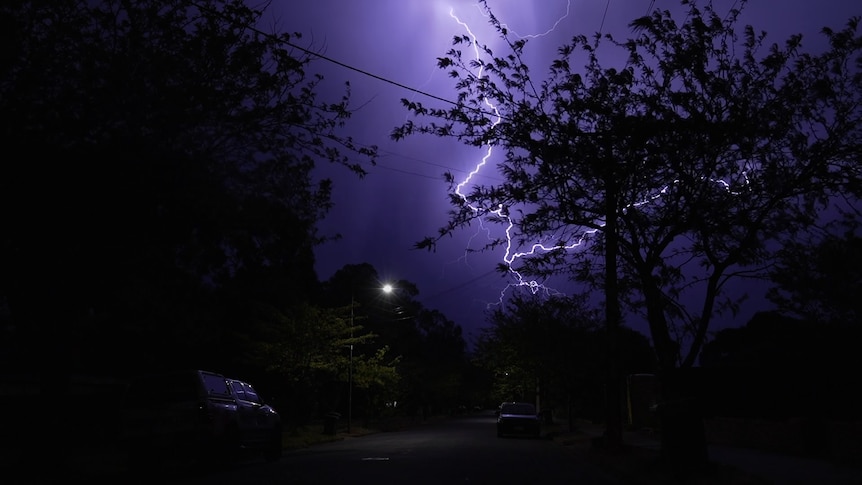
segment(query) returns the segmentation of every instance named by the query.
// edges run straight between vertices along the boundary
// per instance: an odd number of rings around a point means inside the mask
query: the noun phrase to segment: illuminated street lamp
[[[348,381],[348,406],[347,429],[347,433],[350,434],[352,427],[352,400],[353,378],[353,339],[354,317],[354,296],[351,292],[350,311],[350,321],[349,319],[350,331],[349,358]],[[384,293],[390,294],[394,291],[394,287],[390,284],[386,284],[381,288]]]

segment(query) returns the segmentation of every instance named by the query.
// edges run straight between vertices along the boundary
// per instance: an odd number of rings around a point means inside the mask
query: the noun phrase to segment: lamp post
[[[354,301],[353,294],[351,294],[350,311],[350,322],[349,320],[350,330],[349,357],[348,382],[348,410],[347,429],[347,433],[350,434],[352,425],[352,399],[353,377],[353,341],[354,307]]]
[[[353,339],[354,317],[354,296],[351,291],[350,312],[350,318],[349,322],[350,328],[349,358],[348,381],[348,405],[347,428],[347,433],[350,434],[352,427],[352,401],[353,379]],[[394,292],[394,288],[391,284],[387,284],[382,287],[382,291],[388,294]]]

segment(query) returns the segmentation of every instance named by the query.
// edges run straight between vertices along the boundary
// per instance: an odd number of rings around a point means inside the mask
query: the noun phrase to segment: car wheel
[[[238,428],[234,425],[230,425],[227,429],[225,433],[216,444],[216,452],[211,456],[216,460],[235,460],[239,455],[241,450],[240,435]]]
[[[269,444],[264,452],[264,459],[268,462],[274,462],[279,460],[282,455],[283,448],[282,437],[283,439],[281,428],[273,431]]]

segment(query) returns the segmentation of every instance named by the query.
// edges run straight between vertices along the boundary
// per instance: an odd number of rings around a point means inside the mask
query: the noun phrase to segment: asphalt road
[[[603,426],[580,422],[575,433],[554,433],[554,439],[496,438],[493,413],[432,421],[404,430],[355,437],[285,453],[280,462],[267,463],[258,455],[236,461],[199,464],[185,462],[154,464],[133,472],[128,469],[125,454],[115,447],[101,448],[95,452],[70,437],[64,445],[16,465],[14,444],[0,455],[0,469],[4,484],[60,483],[117,484],[141,483],[212,484],[398,484],[449,483],[506,485],[510,483],[549,484],[614,484],[621,480],[601,471],[589,452],[590,437],[602,435]],[[826,461],[729,446],[709,445],[710,460],[743,471],[742,475],[734,474],[729,481],[703,481],[712,484],[723,483],[818,484],[862,484],[862,469],[830,463]],[[629,445],[657,452],[659,444],[656,436],[629,431],[624,439]],[[665,483],[661,480],[649,482],[642,472],[637,472],[637,483]],[[624,464],[614,463],[612,469],[616,476]]]
[[[400,431],[373,434],[287,452],[277,463],[266,463],[261,459],[253,458],[235,463],[154,471],[148,476],[139,475],[124,478],[124,482],[202,484],[326,484],[375,485],[398,484],[412,485],[429,484],[615,484],[620,482],[592,465],[582,461],[570,450],[549,439],[513,438],[496,437],[494,416],[486,414],[441,421]]]

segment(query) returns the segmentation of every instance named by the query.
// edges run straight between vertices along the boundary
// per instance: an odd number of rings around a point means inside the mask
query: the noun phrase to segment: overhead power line
[[[295,44],[284,40],[279,40],[289,46],[300,50],[306,53],[353,71],[364,75],[393,85],[412,92],[434,99],[456,106],[463,107],[456,102],[439,96],[434,95],[389,79],[352,66]],[[270,35],[256,29],[251,28],[262,35]],[[477,110],[484,113],[495,114],[493,113]]]
[[[497,113],[467,106],[446,98],[441,97],[369,72],[342,62],[324,55],[281,38],[273,34],[267,33],[251,25],[244,25],[245,28],[265,37],[326,61],[347,69],[420,95],[446,103],[457,107],[488,115],[502,119],[507,119]],[[228,20],[222,13],[214,10],[202,5],[194,3],[198,8],[216,15]]]
[[[607,0],[605,9],[602,18],[599,30],[599,34],[600,33],[602,32],[606,17],[609,7],[610,0]]]

